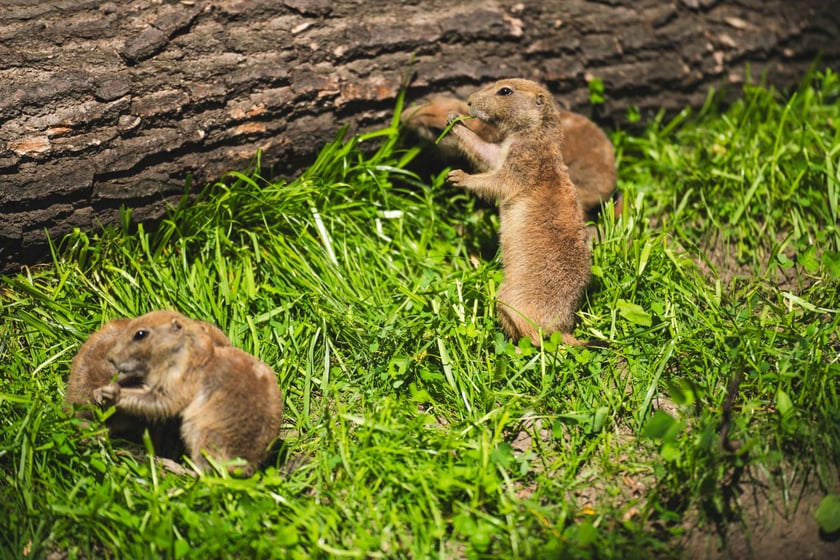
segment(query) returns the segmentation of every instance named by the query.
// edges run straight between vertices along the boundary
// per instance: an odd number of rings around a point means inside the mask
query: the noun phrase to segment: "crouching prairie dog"
[[[571,333],[575,324],[575,313],[591,277],[591,255],[586,239],[584,220],[575,189],[563,160],[562,147],[562,116],[549,92],[534,82],[520,78],[499,81],[471,95],[468,101],[471,115],[492,126],[498,131],[500,143],[488,142],[466,126],[457,123],[452,129],[464,153],[479,154],[479,159],[488,163],[489,169],[482,173],[469,175],[462,170],[452,170],[447,178],[452,185],[468,189],[483,197],[498,200],[500,217],[500,242],[504,279],[498,291],[498,315],[504,331],[515,340],[526,336],[539,345],[538,328],[547,334],[560,331],[565,344],[582,345]]]
[[[113,364],[108,361],[108,354],[114,346],[119,336],[132,321],[129,319],[114,319],[104,324],[98,331],[90,335],[73,358],[64,398],[66,405],[76,409],[76,417],[86,421],[94,420],[90,405],[96,405],[94,393],[97,389],[114,381],[118,373]],[[150,423],[145,417],[133,415],[118,409],[105,422],[110,437],[141,444],[144,431],[148,430],[157,455],[171,459],[178,459],[184,452],[184,446],[181,440],[180,428],[181,420],[176,417]],[[211,339],[216,346],[230,346],[230,340],[217,326],[204,322],[198,322],[199,326]]]
[[[577,190],[578,201],[582,207],[585,219],[592,222],[596,219],[602,204],[616,198],[613,208],[615,216],[621,213],[621,201],[616,195],[616,169],[614,149],[607,135],[593,122],[580,114],[558,109],[561,123],[558,138],[565,137],[561,150],[563,163],[567,166],[569,175]],[[456,98],[447,96],[433,96],[427,103],[405,110],[401,117],[403,123],[425,141],[433,142],[446,127],[452,114],[465,116],[471,114],[468,103]],[[471,150],[448,135],[443,137],[437,147],[443,160],[455,162],[461,155],[466,157],[476,172],[485,172],[497,166],[497,162],[487,159],[487,154]],[[502,133],[495,124],[479,119],[463,120],[463,125],[488,144],[499,145],[503,140]]]
[[[209,464],[203,451],[220,462],[235,458],[245,459],[248,464],[241,473],[250,476],[265,458],[270,444],[279,433],[283,408],[282,398],[275,375],[271,368],[253,356],[235,347],[218,345],[202,324],[173,311],[154,311],[131,321],[121,330],[106,357],[119,373],[116,382],[105,384],[94,391],[94,400],[102,407],[116,406],[117,411],[155,423],[178,417],[181,421],[180,434],[190,459],[200,470],[207,470]]]
[[[130,319],[115,319],[108,322],[88,337],[72,360],[65,395],[65,401],[68,406],[76,409],[76,417],[88,421],[93,420],[93,415],[89,405],[95,405],[94,394],[95,390],[113,381],[118,373],[114,365],[106,359],[118,337],[130,323]],[[157,455],[172,459],[178,458],[185,452],[180,437],[180,418],[172,418],[152,423],[141,417],[122,411],[116,411],[105,421],[110,437],[122,439],[141,444],[144,431],[148,430]],[[200,322],[200,326],[217,346],[230,346],[230,341],[222,331],[210,323]]]

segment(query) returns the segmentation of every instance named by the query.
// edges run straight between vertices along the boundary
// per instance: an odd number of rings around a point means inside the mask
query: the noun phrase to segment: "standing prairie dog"
[[[562,162],[566,164],[571,179],[577,190],[578,200],[583,210],[585,219],[592,222],[596,219],[602,204],[609,201],[615,194],[617,172],[613,146],[606,134],[593,122],[580,114],[560,109],[561,131],[565,139],[561,148]],[[444,130],[452,114],[469,116],[470,110],[468,103],[453,97],[439,95],[431,98],[425,104],[407,109],[402,116],[402,122],[424,140],[431,142]],[[457,159],[458,154],[466,156],[476,172],[485,172],[494,167],[494,162],[488,161],[479,153],[463,150],[452,136],[446,135],[436,147],[445,160]],[[463,120],[464,125],[488,144],[498,144],[504,139],[495,124],[479,119]],[[617,216],[622,211],[620,202],[617,198],[613,211]]]
[[[248,476],[264,460],[270,444],[278,434],[282,417],[283,403],[275,375],[271,368],[246,352],[231,346],[218,346],[202,324],[173,311],[155,311],[128,322],[108,354],[108,359],[119,373],[117,380],[94,390],[94,399],[102,407],[115,405],[118,412],[122,412],[154,422],[181,417],[180,433],[188,454],[198,468],[206,470],[209,465],[202,451],[221,461],[238,457],[247,460],[248,466],[242,473]]]
[[[526,336],[539,345],[539,329],[548,334],[559,330],[566,344],[582,345],[571,333],[575,324],[575,314],[591,275],[591,260],[581,208],[562,155],[562,116],[549,92],[534,82],[521,79],[510,79],[499,81],[471,95],[468,101],[472,116],[493,126],[499,133],[500,143],[487,142],[470,129],[459,124],[452,128],[462,150],[487,164],[488,171],[471,175],[461,170],[452,170],[447,178],[452,185],[469,189],[478,195],[499,201],[501,255],[505,278],[498,291],[498,314],[504,331],[515,340]]]

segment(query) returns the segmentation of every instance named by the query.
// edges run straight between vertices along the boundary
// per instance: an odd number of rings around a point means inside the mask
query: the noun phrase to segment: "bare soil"
[[[686,527],[687,533],[682,545],[686,558],[715,560],[722,559],[759,559],[766,560],[787,559],[835,560],[840,558],[840,533],[828,534],[822,533],[813,515],[825,495],[814,477],[801,481],[795,481],[786,493],[775,484],[755,479],[743,485],[739,499],[741,519],[728,521],[718,527]]]
[[[840,560],[840,533],[824,534],[813,515],[826,493],[813,474],[793,478],[783,489],[777,477],[767,476],[762,466],[750,465],[739,479],[731,517],[717,522],[699,522],[704,518],[697,509],[687,511],[681,524],[684,534],[677,546],[678,557],[693,560],[770,560],[781,559]],[[581,485],[569,494],[584,509],[608,505],[622,511],[626,520],[639,515],[645,499],[656,483],[652,472],[637,472],[628,470],[605,481],[601,476],[591,472],[580,473]],[[523,421],[519,431],[508,438],[516,453],[537,452],[545,445],[552,445],[553,435],[539,419],[529,419]],[[840,492],[840,479],[835,468],[827,477],[836,485],[830,492]],[[524,485],[517,494],[527,498],[535,489]],[[635,437],[627,430],[623,430],[615,437],[628,439]],[[665,399],[657,406],[676,413]],[[797,469],[789,465],[780,472],[795,473]],[[613,441],[613,448],[623,448],[620,442]],[[617,457],[621,464],[628,458]]]

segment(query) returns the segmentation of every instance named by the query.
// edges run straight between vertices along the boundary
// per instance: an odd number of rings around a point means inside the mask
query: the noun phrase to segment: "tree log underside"
[[[601,78],[608,97],[596,116],[606,126],[620,124],[631,104],[645,115],[703,104],[710,87],[742,84],[748,73],[778,86],[793,86],[820,53],[823,66],[835,66],[840,58],[838,2],[822,0],[677,0],[577,0],[521,3],[467,0],[394,0],[385,3],[344,0],[241,0],[104,2],[89,0],[4,1],[0,24],[0,272],[45,258],[47,230],[54,240],[75,228],[94,230],[102,223],[116,223],[121,204],[131,208],[136,221],[155,220],[183,194],[186,176],[193,175],[195,186],[219,179],[225,171],[245,168],[259,149],[266,174],[290,175],[303,166],[348,122],[354,132],[382,126],[390,119],[401,81],[414,54],[409,100],[439,91],[465,95],[485,83],[508,76],[542,80],[569,108],[589,114],[587,81]]]

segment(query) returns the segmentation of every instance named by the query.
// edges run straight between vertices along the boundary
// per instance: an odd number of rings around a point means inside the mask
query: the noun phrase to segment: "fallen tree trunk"
[[[90,0],[6,1],[0,22],[0,271],[44,258],[46,231],[55,239],[76,227],[88,230],[117,220],[120,204],[132,208],[136,220],[156,219],[183,191],[188,174],[200,185],[217,179],[227,170],[245,168],[258,149],[263,151],[263,163],[277,174],[291,174],[307,162],[347,122],[359,130],[385,125],[409,62],[415,56],[409,99],[433,92],[466,93],[497,78],[516,76],[544,81],[570,108],[588,113],[588,80],[601,78],[608,98],[596,117],[608,124],[619,123],[632,103],[646,114],[702,104],[710,86],[742,83],[748,64],[754,77],[765,73],[772,84],[794,84],[820,52],[829,67],[840,59],[836,3],[821,1],[611,0],[509,4],[474,0],[372,3],[318,0],[227,0],[106,3]]]

